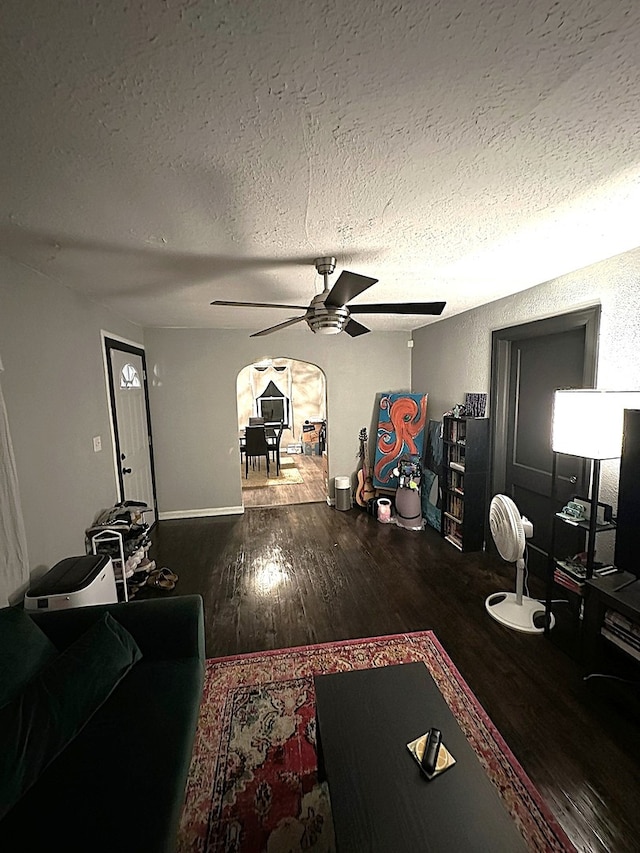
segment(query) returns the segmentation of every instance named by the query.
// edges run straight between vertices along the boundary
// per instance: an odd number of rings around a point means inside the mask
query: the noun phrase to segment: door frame
[[[509,395],[511,376],[511,357],[513,343],[519,340],[556,334],[583,328],[585,336],[582,388],[594,388],[596,380],[601,307],[599,303],[582,309],[514,326],[496,330],[492,334],[491,380],[491,494],[504,493],[506,485],[507,446]],[[583,491],[587,476],[587,461],[580,466],[582,483],[578,485],[578,491]]]
[[[279,355],[268,355],[259,359],[255,359],[242,366],[236,373],[234,382],[236,409],[236,421],[240,427],[239,419],[238,390],[238,379],[242,371],[261,361],[279,361],[297,362],[310,365],[320,371],[324,378],[324,401],[326,432],[325,437],[325,451],[327,455],[327,472],[329,459],[328,433],[329,429],[329,405],[328,382],[326,370],[314,361],[308,359],[291,356]],[[294,415],[293,394],[288,406],[291,429],[295,424]],[[239,476],[243,511],[245,510],[242,469],[240,467]],[[293,505],[295,501],[284,504],[271,504],[263,508],[270,509]],[[326,494],[326,501],[331,506],[334,500],[330,498],[327,485]],[[241,453],[239,457],[241,462]]]
[[[158,517],[156,482],[152,433],[145,349],[141,346],[103,331],[103,352],[109,404],[112,438],[114,469],[116,479],[117,501],[123,501],[124,485],[120,461],[121,450],[116,413],[116,399],[111,368],[110,351],[116,350],[138,356],[141,360],[143,369],[142,377],[144,394],[147,431],[149,439],[149,456],[153,503],[156,521]]]

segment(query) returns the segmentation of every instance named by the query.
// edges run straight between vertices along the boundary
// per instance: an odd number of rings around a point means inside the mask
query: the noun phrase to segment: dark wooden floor
[[[153,554],[159,566],[167,565],[181,577],[174,594],[201,593],[205,606],[207,655],[211,657],[273,648],[428,629],[432,629],[579,850],[623,853],[640,850],[640,736],[638,722],[624,704],[625,693],[613,700],[613,683],[597,679],[584,683],[580,667],[547,638],[516,633],[492,621],[483,607],[488,593],[513,588],[513,569],[487,553],[460,554],[431,529],[418,532],[380,523],[360,510],[341,512],[319,503],[285,507],[247,509],[243,516],[160,522],[153,532]],[[531,579],[532,594],[542,596],[542,585]],[[166,595],[150,590],[145,595]]]

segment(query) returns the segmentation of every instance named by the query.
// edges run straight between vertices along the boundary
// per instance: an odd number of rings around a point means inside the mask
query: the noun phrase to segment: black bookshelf
[[[444,538],[461,551],[478,551],[484,548],[489,468],[489,420],[485,418],[445,417],[443,419],[443,500],[441,533]]]
[[[623,439],[621,457],[616,525],[617,529],[614,562],[619,569],[630,572],[640,579],[640,559],[638,551],[640,520],[640,410],[628,409],[624,411],[623,432]]]
[[[576,660],[580,660],[582,655],[584,607],[586,585],[591,579],[607,577],[616,571],[612,565],[601,565],[595,561],[597,535],[601,533],[616,530],[616,522],[612,519],[601,522],[595,518],[579,520],[565,515],[560,509],[562,502],[558,495],[558,453],[553,453],[551,484],[551,503],[553,510],[550,544],[548,558],[545,633],[556,645]],[[576,494],[573,499],[589,503],[592,515],[597,502],[597,494],[594,502],[592,493],[587,499]],[[570,555],[584,553],[587,559],[575,562]],[[597,459],[592,464],[599,464]]]
[[[619,481],[614,562],[617,571],[604,577],[593,576],[585,581],[583,640],[584,664],[591,684],[604,683],[609,693],[615,685],[619,691],[622,684],[627,688],[623,696],[626,704],[630,690],[633,694],[636,715],[640,706],[640,560],[638,553],[640,518],[640,409],[627,409],[624,414],[623,437]]]

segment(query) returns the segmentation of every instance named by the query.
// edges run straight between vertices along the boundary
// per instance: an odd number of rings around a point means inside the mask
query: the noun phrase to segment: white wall
[[[145,336],[148,368],[151,374],[151,412],[153,425],[159,509],[161,517],[238,512],[242,505],[238,435],[236,376],[247,363],[268,357],[287,357],[317,364],[325,373],[327,385],[328,452],[330,480],[337,475],[351,475],[357,467],[360,429],[373,421],[377,392],[410,390],[410,351],[407,346],[408,333],[373,333],[353,339],[343,335],[325,337],[313,335],[309,330],[282,330],[273,342],[249,338],[250,331],[223,330],[146,329]]]
[[[5,367],[2,382],[16,462],[28,547],[30,568],[37,576],[64,557],[85,553],[84,532],[100,509],[112,505],[117,496],[110,436],[110,423],[102,354],[101,329],[141,343],[141,330],[66,288],[9,261],[0,259],[0,352]],[[93,450],[92,437],[100,434],[104,450],[95,454]]]
[[[490,392],[491,336],[493,331],[601,303],[601,315],[597,378],[597,388],[613,390],[640,390],[640,249],[636,249],[514,295],[415,331],[412,364],[412,387],[429,388],[431,418],[436,417],[435,412],[443,413],[457,402],[464,402],[464,392]],[[604,463],[602,498],[614,504],[619,463]]]

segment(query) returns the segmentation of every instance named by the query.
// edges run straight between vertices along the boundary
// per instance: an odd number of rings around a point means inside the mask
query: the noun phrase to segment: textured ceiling
[[[380,278],[358,302],[448,300],[443,318],[639,245],[640,171],[640,4],[635,0],[408,0],[277,0],[193,1],[2,0],[0,42],[0,253],[56,282],[84,292],[141,325],[260,329],[300,312],[210,307],[214,298],[305,304],[322,288],[311,261],[318,255],[336,255],[338,266]],[[411,329],[432,321],[424,318],[358,315],[372,329]]]

